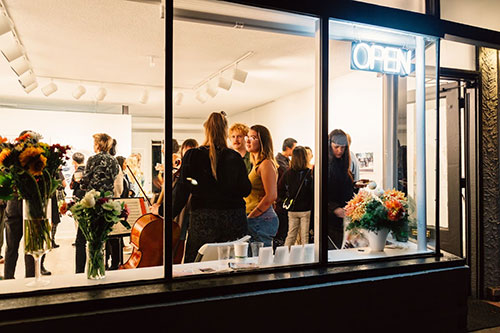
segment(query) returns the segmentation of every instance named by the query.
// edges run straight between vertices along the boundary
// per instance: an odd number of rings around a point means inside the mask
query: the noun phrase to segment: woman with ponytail
[[[232,241],[247,235],[247,225],[244,198],[251,192],[251,186],[243,160],[237,152],[227,147],[228,126],[225,112],[213,112],[204,124],[205,132],[205,141],[202,146],[188,150],[182,160],[179,178],[173,189],[173,218],[179,214],[191,194],[191,215],[188,230],[188,235],[184,260],[185,263],[194,261],[200,247],[206,243],[215,243]]]

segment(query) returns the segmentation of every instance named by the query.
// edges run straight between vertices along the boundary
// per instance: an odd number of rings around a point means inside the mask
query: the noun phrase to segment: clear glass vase
[[[88,241],[86,249],[87,253],[87,260],[86,271],[88,279],[97,280],[105,278],[105,242],[94,242]]]
[[[50,208],[50,199],[46,201],[34,201],[24,200],[23,203],[24,239],[24,246],[25,252],[34,258],[35,266],[35,280],[29,282],[27,285],[35,287],[48,285],[50,281],[42,279],[41,268],[41,257],[52,249],[51,234],[51,226],[49,217],[51,213]]]

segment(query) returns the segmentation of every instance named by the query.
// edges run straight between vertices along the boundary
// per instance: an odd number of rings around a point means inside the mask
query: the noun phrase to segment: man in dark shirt
[[[290,162],[290,157],[293,151],[297,144],[296,140],[292,138],[288,138],[284,140],[282,147],[282,151],[276,155],[276,160],[279,166],[278,171],[278,185],[281,179],[281,178],[289,168]],[[276,207],[275,211],[278,216],[279,220],[279,226],[277,234],[274,239],[274,247],[285,245],[284,244],[285,239],[288,232],[288,215],[287,211],[282,208],[284,198],[278,196],[276,203]]]

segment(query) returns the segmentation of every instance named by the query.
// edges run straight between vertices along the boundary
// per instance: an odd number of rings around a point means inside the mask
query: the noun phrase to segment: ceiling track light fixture
[[[145,89],[142,93],[140,98],[139,101],[142,104],[147,104],[149,98],[149,94],[148,90]]]
[[[175,105],[180,106],[182,103],[184,95],[182,92],[180,92],[176,94],[174,100]]]
[[[206,103],[208,99],[208,97],[200,91],[197,91],[196,94],[196,99],[202,104]]]
[[[199,90],[202,86],[206,85],[206,93],[210,96],[214,98],[218,91],[216,87],[222,88],[229,91],[232,85],[232,80],[223,75],[226,71],[234,67],[234,69],[231,78],[244,84],[249,73],[245,71],[238,68],[237,67],[240,62],[253,55],[254,53],[253,51],[249,51],[244,54],[234,61],[215,72],[191,88],[193,91],[197,91],[196,97],[199,101]],[[209,83],[213,80],[218,77],[217,86],[213,86]]]
[[[0,34],[2,37],[2,42],[0,45],[0,51],[9,63],[14,73],[18,76],[18,80],[23,89],[28,93],[34,89],[39,85],[33,85],[36,81],[36,77],[32,70],[32,67],[25,52],[25,50],[21,43],[15,30],[15,26],[13,21],[9,16],[2,0],[0,0]]]
[[[38,87],[38,83],[36,82],[35,82],[31,84],[24,89],[24,91],[28,94],[32,91]]]
[[[107,90],[103,87],[100,87],[97,91],[95,98],[96,98],[96,101],[103,101],[107,94]]]
[[[80,85],[73,90],[72,94],[73,98],[77,99],[77,100],[81,97],[86,93],[86,88],[84,86]]]
[[[47,97],[51,95],[52,94],[57,91],[58,87],[57,86],[54,82],[50,82],[49,84],[41,88],[43,94]]]

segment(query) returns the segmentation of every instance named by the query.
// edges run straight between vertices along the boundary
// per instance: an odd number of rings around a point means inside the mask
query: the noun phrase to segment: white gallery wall
[[[68,145],[72,147],[70,154],[77,151],[83,153],[86,159],[90,156],[94,154],[93,147],[94,141],[92,135],[96,133],[106,133],[117,140],[117,155],[129,156],[131,152],[132,133],[131,128],[131,115],[102,114],[83,112],[68,112],[2,108],[0,106],[0,135],[12,140],[19,136],[20,132],[24,130],[31,130],[40,133],[43,137],[42,141],[51,144],[57,143],[63,145]],[[63,170],[66,178],[70,177],[73,171],[70,163],[67,163]]]
[[[350,134],[352,138],[352,151],[356,153],[372,152],[374,156],[374,172],[362,172],[360,177],[372,179],[381,184],[382,176],[382,78],[378,78],[375,73],[352,71],[348,74],[338,77],[330,81],[330,96],[329,131],[339,128]],[[315,156],[314,148],[315,110],[314,91],[312,87],[281,98],[264,105],[230,117],[228,123],[240,122],[249,125],[261,124],[267,127],[271,132],[273,139],[275,153],[281,150],[283,140],[289,137],[296,138],[298,144],[311,147]]]

